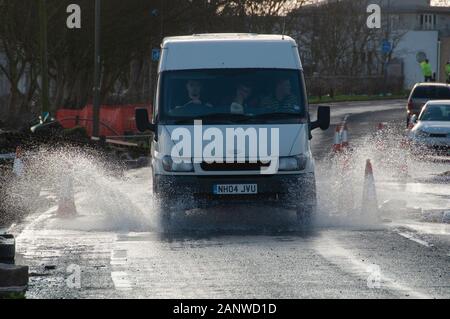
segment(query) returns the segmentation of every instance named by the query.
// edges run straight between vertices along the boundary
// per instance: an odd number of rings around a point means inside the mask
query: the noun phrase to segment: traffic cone
[[[13,166],[13,172],[16,177],[22,177],[24,174],[24,164],[22,159],[23,153],[22,149],[19,145],[16,149],[16,153]]]
[[[342,151],[342,146],[341,131],[341,127],[339,124],[336,128],[335,132],[333,148],[332,148],[334,153],[338,153]]]
[[[74,196],[74,193],[72,177],[70,174],[64,174],[64,175],[61,181],[59,193],[58,206],[57,214],[62,217],[68,217],[75,216],[77,213]]]
[[[378,218],[378,202],[375,181],[373,173],[373,169],[371,161],[367,160],[366,164],[364,185],[362,205],[362,212],[366,215],[370,221],[374,220]]]

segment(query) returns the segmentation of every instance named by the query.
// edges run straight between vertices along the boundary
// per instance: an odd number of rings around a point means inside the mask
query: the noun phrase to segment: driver
[[[262,99],[261,104],[263,108],[275,109],[280,111],[284,109],[295,110],[300,110],[298,99],[292,92],[292,85],[289,79],[285,78],[281,78],[276,82],[275,89],[274,93]]]
[[[190,109],[194,108],[198,109],[206,107],[210,108],[213,107],[210,103],[205,103],[202,99],[202,95],[203,87],[201,82],[197,80],[189,80],[186,85],[187,93],[188,93],[189,101],[183,105],[178,107],[177,106],[177,110],[182,109]]]

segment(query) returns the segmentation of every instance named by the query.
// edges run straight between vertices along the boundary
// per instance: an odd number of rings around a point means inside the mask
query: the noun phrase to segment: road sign
[[[382,46],[382,50],[384,54],[386,54],[390,53],[392,49],[392,45],[391,45],[390,41],[386,40],[384,40]]]
[[[160,49],[153,49],[152,52],[152,61],[156,62],[159,61],[161,53]]]

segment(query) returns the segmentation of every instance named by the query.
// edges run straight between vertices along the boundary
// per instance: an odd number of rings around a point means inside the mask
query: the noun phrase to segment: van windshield
[[[160,100],[158,115],[160,121],[166,124],[189,124],[196,120],[202,120],[205,124],[220,123],[226,124],[251,122],[264,123],[307,123],[306,101],[303,77],[300,70],[261,69],[209,69],[207,70],[171,71],[163,73],[161,81]]]

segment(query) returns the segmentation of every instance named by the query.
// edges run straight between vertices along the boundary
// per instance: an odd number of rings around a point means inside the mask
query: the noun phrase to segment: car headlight
[[[171,156],[164,156],[162,160],[162,165],[165,171],[170,172],[193,172],[194,168],[193,164],[191,160],[178,159],[174,161]]]
[[[425,138],[430,137],[430,134],[422,130],[417,130],[415,134],[417,136],[415,137],[421,138]]]
[[[300,156],[288,157],[284,157],[280,158],[279,165],[279,171],[301,171],[305,170],[306,166],[307,166],[308,160],[307,156],[303,155],[298,155]]]

